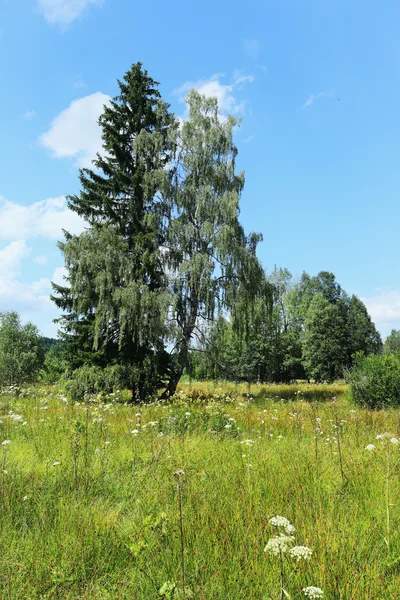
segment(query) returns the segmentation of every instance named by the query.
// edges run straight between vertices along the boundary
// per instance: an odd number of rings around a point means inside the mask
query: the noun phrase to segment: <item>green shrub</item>
[[[73,372],[72,377],[66,384],[66,390],[72,400],[79,401],[83,400],[88,395],[94,395],[101,392],[108,394],[118,389],[123,389],[126,384],[126,373],[124,367],[117,365],[108,366],[104,369],[98,366],[90,365],[85,365]]]
[[[373,409],[382,409],[400,406],[400,358],[396,355],[370,355],[365,357],[360,355],[356,358],[354,366],[352,370],[348,375],[347,379],[350,384],[351,396],[354,402],[361,406]]]

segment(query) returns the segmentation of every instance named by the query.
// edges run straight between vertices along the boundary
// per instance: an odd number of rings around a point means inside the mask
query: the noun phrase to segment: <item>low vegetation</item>
[[[346,399],[346,386],[241,386],[185,382],[171,403],[158,402],[134,407],[123,404],[131,395],[121,391],[73,403],[55,387],[4,390],[0,398],[0,449],[2,465],[0,483],[0,597],[14,600],[62,598],[66,600],[193,598],[200,600],[275,600],[279,598],[347,598],[398,598],[400,539],[399,419],[396,410],[374,411],[354,406]],[[296,531],[282,529],[283,516]],[[282,535],[292,538],[282,544]],[[325,402],[317,402],[323,391]]]

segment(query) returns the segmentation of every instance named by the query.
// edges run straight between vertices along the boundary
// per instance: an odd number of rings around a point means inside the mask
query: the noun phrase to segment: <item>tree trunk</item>
[[[177,386],[181,377],[183,373],[183,367],[179,366],[174,370],[170,377],[169,381],[166,388],[162,394],[160,399],[169,399],[175,394]]]

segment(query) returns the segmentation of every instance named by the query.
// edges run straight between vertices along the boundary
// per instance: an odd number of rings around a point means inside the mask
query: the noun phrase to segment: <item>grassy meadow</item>
[[[270,600],[306,598],[302,589],[312,585],[322,589],[326,600],[383,600],[400,598],[400,445],[392,440],[400,437],[399,411],[374,412],[358,408],[349,403],[345,386],[254,386],[185,382],[173,402],[136,406],[124,405],[125,393],[73,404],[56,388],[29,388],[16,395],[7,390],[0,397],[0,599],[5,600],[62,599],[109,600],[123,599]],[[295,528],[293,545],[309,547],[313,552],[310,560],[297,560],[289,554],[263,552],[268,540],[279,533],[268,521],[277,514],[286,517]],[[391,436],[375,439],[387,431]]]

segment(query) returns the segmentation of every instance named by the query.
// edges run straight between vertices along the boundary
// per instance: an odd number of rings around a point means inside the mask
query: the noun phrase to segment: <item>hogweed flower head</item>
[[[380,440],[389,439],[393,437],[393,434],[386,432],[385,433],[379,434],[376,437],[377,440]]]
[[[373,444],[368,444],[365,448],[365,450],[370,451],[372,451],[376,449],[376,446]]]
[[[393,444],[398,445],[396,444],[400,444],[400,440],[394,437],[392,437],[391,439],[390,437],[390,442]]]
[[[11,442],[11,440],[5,440],[2,442],[2,446],[4,447],[7,447]]]
[[[292,548],[291,548],[290,552],[289,552],[292,557],[296,559],[298,563],[301,560],[310,560],[311,557],[313,552],[311,549],[305,546],[296,546]]]
[[[264,552],[271,554],[276,556],[282,553],[286,553],[290,548],[294,540],[294,536],[287,535],[280,533],[279,535],[269,539],[264,549]]]
[[[308,598],[311,599],[322,599],[324,594],[321,588],[313,586],[308,586],[310,587],[303,588],[304,595]]]
[[[286,532],[289,535],[295,532],[295,530],[294,526],[290,523],[288,519],[282,516],[278,515],[276,515],[276,516],[269,519],[269,523],[274,527],[279,528],[283,528]]]

